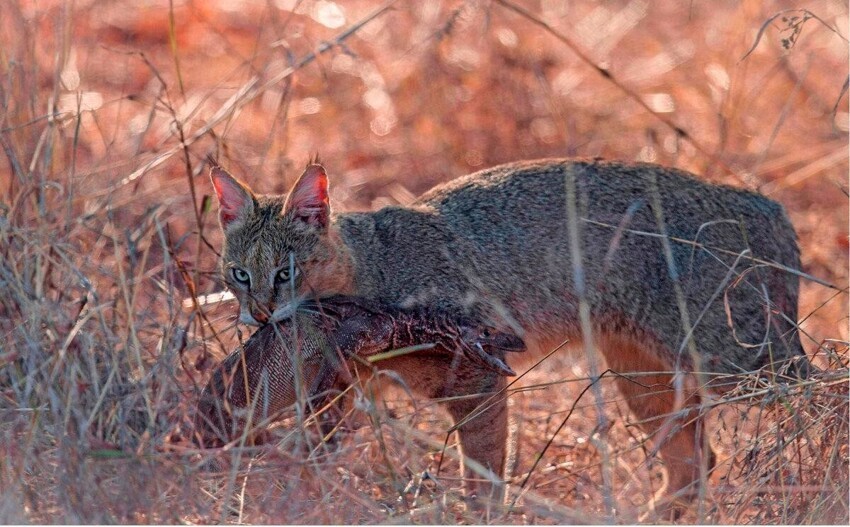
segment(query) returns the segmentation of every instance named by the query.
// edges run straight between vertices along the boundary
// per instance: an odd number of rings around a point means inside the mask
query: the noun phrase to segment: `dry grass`
[[[364,426],[323,449],[310,429],[277,428],[278,441],[255,458],[239,447],[218,455],[215,469],[186,442],[194,402],[210,368],[236,341],[233,304],[184,309],[182,300],[218,291],[215,247],[221,246],[203,160],[212,153],[257,188],[270,193],[287,190],[304,161],[318,151],[332,174],[333,205],[351,210],[408,202],[432,185],[479,168],[517,159],[570,155],[649,160],[693,170],[706,178],[759,189],[785,204],[799,233],[805,272],[838,286],[844,293],[804,280],[800,309],[806,349],[827,372],[811,382],[764,388],[765,395],[705,407],[717,431],[711,438],[722,457],[699,508],[684,520],[717,523],[847,523],[848,461],[848,213],[847,6],[826,0],[803,3],[618,1],[599,3],[519,2],[542,26],[503,2],[392,2],[386,10],[371,2],[282,1],[145,2],[4,2],[0,9],[0,427],[0,522],[476,523],[486,521],[525,523],[599,521],[604,512],[597,436],[609,437],[615,521],[634,521],[661,474],[636,428],[618,424],[600,432],[592,399],[582,400],[554,441],[552,435],[587,382],[572,358],[555,357],[530,374],[512,397],[521,426],[520,478],[551,440],[515,511],[465,511],[459,500],[455,450],[440,451],[448,421],[424,402],[362,403]],[[613,388],[602,381],[608,417],[627,416]],[[801,11],[770,18],[788,7],[805,7],[813,18]]]

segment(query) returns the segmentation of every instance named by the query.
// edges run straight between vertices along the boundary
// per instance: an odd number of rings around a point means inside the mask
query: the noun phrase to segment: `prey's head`
[[[506,361],[506,354],[527,351],[524,341],[515,334],[501,331],[468,321],[459,321],[458,326],[459,347],[472,362],[495,370],[505,376],[515,376],[516,374]]]
[[[219,203],[219,217],[225,240],[221,262],[224,282],[240,302],[240,321],[247,324],[260,325],[288,318],[295,310],[299,301],[305,298],[344,292],[347,279],[339,239],[332,230],[328,194],[328,178],[322,165],[310,164],[304,171],[287,196],[257,196],[248,186],[217,166],[212,167],[211,177]]]

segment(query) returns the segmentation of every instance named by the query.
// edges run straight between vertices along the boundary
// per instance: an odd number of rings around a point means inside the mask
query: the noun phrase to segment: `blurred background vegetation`
[[[822,367],[844,372],[836,383],[821,383],[789,402],[750,403],[787,410],[755,425],[733,405],[718,412],[734,422],[717,441],[731,460],[713,484],[700,520],[714,522],[847,522],[848,159],[848,5],[833,0],[652,2],[641,0],[562,2],[539,0],[332,1],[328,0],[43,0],[0,3],[0,452],[0,522],[445,522],[486,520],[459,506],[456,479],[418,480],[441,456],[425,439],[447,429],[441,413],[419,413],[402,403],[386,422],[352,434],[335,450],[309,456],[304,436],[262,455],[249,472],[247,454],[230,452],[219,472],[207,470],[187,442],[192,405],[211,368],[237,341],[234,303],[195,304],[194,298],[223,290],[215,270],[221,241],[205,163],[210,154],[260,192],[285,193],[311,155],[319,154],[331,177],[331,201],[338,211],[409,203],[434,184],[499,163],[531,158],[575,156],[650,161],[688,169],[711,181],[759,190],[784,204],[800,236],[804,271],[839,289],[803,280],[800,308],[806,350]],[[599,461],[592,444],[594,418],[578,415],[551,446],[522,512],[497,517],[503,522],[575,521],[601,512]],[[584,375],[569,359],[554,358],[543,372],[529,376],[528,384],[546,384],[515,398],[524,449],[518,472],[527,471],[582,386],[555,382]],[[632,522],[660,476],[631,429],[617,425],[609,434],[623,450],[617,466],[619,520]],[[611,390],[612,415],[624,412]]]

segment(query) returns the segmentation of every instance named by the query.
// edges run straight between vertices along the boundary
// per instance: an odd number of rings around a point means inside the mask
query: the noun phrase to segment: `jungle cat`
[[[701,448],[704,423],[682,409],[699,405],[700,380],[756,370],[804,356],[797,328],[799,250],[793,228],[781,205],[756,193],[701,181],[688,172],[651,164],[629,164],[599,160],[548,159],[500,165],[437,186],[407,206],[389,206],[370,212],[334,212],[329,205],[328,176],[320,164],[309,164],[287,196],[260,196],[217,165],[210,173],[220,203],[220,220],[225,239],[222,262],[224,280],[240,302],[240,320],[251,325],[286,319],[301,300],[339,294],[355,295],[406,308],[431,304],[473,313],[496,328],[511,328],[538,358],[566,340],[582,344],[581,312],[589,313],[593,342],[612,370],[625,375],[643,372],[701,372],[679,376],[660,374],[615,380],[666,465],[666,481],[652,502],[675,510],[693,498],[703,456]],[[508,434],[503,426],[487,431],[501,440]],[[707,388],[721,392],[729,386],[715,383]]]

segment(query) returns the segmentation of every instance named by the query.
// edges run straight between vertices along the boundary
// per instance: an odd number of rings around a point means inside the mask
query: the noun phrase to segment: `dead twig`
[[[705,157],[712,160],[725,171],[747,186],[752,187],[753,183],[733,169],[721,159],[716,159],[712,153],[698,141],[685,129],[651,108],[639,94],[618,80],[610,70],[598,65],[571,39],[563,33],[557,30],[540,18],[524,8],[508,0],[496,0],[496,2],[522,16],[543,29],[569,48],[581,61],[595,69],[604,78],[628,97],[634,101],[657,120],[670,129],[680,138],[686,141]]]

